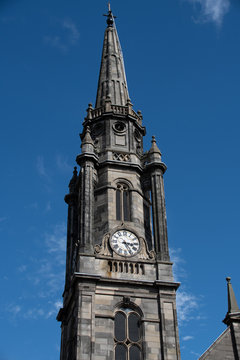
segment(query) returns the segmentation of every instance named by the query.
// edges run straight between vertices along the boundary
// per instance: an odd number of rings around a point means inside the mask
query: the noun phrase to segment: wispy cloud
[[[7,217],[0,217],[0,223],[6,221],[7,219]]]
[[[188,341],[194,339],[194,337],[192,336],[186,335],[188,336],[185,336],[181,339],[184,341]]]
[[[63,172],[71,173],[72,167],[68,162],[68,159],[65,157],[59,154],[56,157],[56,164],[59,170]]]
[[[26,265],[22,265],[18,267],[17,271],[21,273],[25,272],[27,268],[27,266]]]
[[[56,302],[50,302],[48,303],[48,307],[44,307],[40,305],[35,306],[27,309],[26,307],[14,304],[11,304],[6,307],[6,311],[10,314],[12,319],[16,320],[18,318],[22,318],[27,319],[36,320],[41,318],[46,319],[50,318],[52,316],[56,317],[56,315],[61,307],[63,302],[59,301],[54,301]]]
[[[171,260],[173,263],[173,274],[175,281],[180,281],[181,278],[185,278],[186,277],[186,273],[184,267],[185,260],[183,258],[181,252],[182,252],[181,248],[173,249],[172,247],[170,250],[170,254]]]
[[[13,304],[9,304],[6,309],[8,313],[9,312],[14,318],[21,310],[21,306],[19,305]]]
[[[11,320],[22,319],[46,319],[57,314],[58,310],[62,305],[62,303],[59,298],[61,295],[63,288],[64,281],[65,259],[66,237],[66,228],[65,224],[55,224],[49,231],[42,235],[40,240],[42,249],[38,256],[28,258],[29,262],[28,264],[19,265],[16,270],[21,276],[21,281],[24,281],[24,292],[18,296],[18,302],[7,304],[4,310],[11,314],[10,318]]]
[[[60,36],[45,36],[44,38],[44,42],[52,47],[56,48],[62,51],[62,52],[66,52],[68,48],[66,44],[64,44]]]
[[[75,44],[78,40],[80,36],[79,32],[76,25],[75,24],[71,19],[65,19],[62,24],[63,28],[68,30],[69,32],[69,41],[73,44]]]
[[[177,301],[178,321],[180,326],[184,324],[188,321],[195,320],[199,320],[203,318],[199,315],[195,316],[194,313],[200,306],[199,301],[199,297],[198,297],[189,291],[183,286],[181,286],[180,290],[177,291]],[[187,274],[184,267],[185,261],[182,255],[182,251],[180,248],[176,249],[171,248],[170,251],[171,260],[173,261],[173,273],[175,281],[180,281],[187,278]]]
[[[189,2],[195,5],[200,5],[200,13],[195,22],[211,22],[215,23],[218,27],[220,27],[223,21],[224,16],[227,14],[230,8],[230,0],[186,0]]]
[[[56,314],[58,311],[62,306],[62,302],[61,301],[58,301],[54,302],[54,303],[51,309],[52,310],[49,310],[46,316],[48,318],[52,316],[52,315],[56,315]]]
[[[57,22],[61,24],[59,29],[58,27],[57,34],[52,35],[48,35],[43,38],[44,42],[50,46],[54,47],[58,49],[64,53],[68,50],[70,46],[72,46],[76,44],[80,36],[78,29],[75,23],[70,19],[64,19],[63,21],[59,21]]]
[[[191,315],[193,311],[197,309],[199,307],[196,296],[186,291],[181,291],[180,289],[177,293],[177,302],[178,316],[178,320],[180,325],[184,322],[189,321],[194,318]]]
[[[47,233],[45,236],[45,241],[47,248],[48,253],[53,254],[54,252],[55,256],[55,260],[57,256],[57,260],[62,264],[66,263],[65,262],[65,258],[64,257],[66,245],[66,225],[64,224],[57,224],[54,228],[52,233]]]
[[[60,295],[63,284],[64,278],[65,257],[66,241],[66,228],[65,224],[57,224],[53,226],[51,231],[45,233],[44,237],[44,241],[46,252],[46,257],[36,261],[37,268],[35,274],[33,274],[35,281],[35,285],[37,286],[42,297],[46,297]]]
[[[43,156],[38,156],[37,158],[36,167],[38,172],[40,176],[44,177],[48,177],[48,174],[47,174],[44,162],[44,160]]]
[[[47,212],[51,211],[51,207],[52,209],[50,201],[48,201],[45,208],[45,212]]]
[[[56,301],[54,302],[49,302],[49,304],[50,308],[46,309],[40,306],[29,309],[23,313],[24,318],[31,319],[36,319],[43,318],[47,319],[51,317],[51,316],[55,316],[55,318],[58,311],[61,307],[62,306],[62,302],[60,301]]]

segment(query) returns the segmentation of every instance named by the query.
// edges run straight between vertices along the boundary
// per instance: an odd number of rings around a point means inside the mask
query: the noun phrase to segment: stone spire
[[[155,136],[152,136],[152,142],[151,140],[152,145],[150,150],[149,151],[150,160],[155,160],[157,159],[161,161],[161,152],[158,147],[156,143],[156,139]]]
[[[229,277],[226,278],[227,282],[228,300],[228,311],[224,320],[224,323],[228,324],[230,321],[235,320],[236,316],[239,320],[240,314],[240,310],[238,305],[237,302],[231,282],[231,278]]]
[[[231,279],[232,278],[228,277],[225,279],[227,280],[228,296],[228,314],[239,312],[240,312],[240,310],[237,303],[233,288],[232,289]]]
[[[109,3],[109,8],[107,16],[107,27],[105,31],[102,55],[101,65],[99,77],[97,94],[95,108],[98,108],[104,105],[106,98],[110,98],[112,104],[125,106],[129,98],[123,58],[121,47],[117,32],[115,25],[114,18]]]

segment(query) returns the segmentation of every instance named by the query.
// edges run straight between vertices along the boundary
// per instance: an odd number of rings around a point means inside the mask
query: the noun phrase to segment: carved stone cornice
[[[76,161],[79,166],[81,166],[84,162],[89,161],[90,161],[96,164],[97,165],[99,161],[98,156],[96,154],[92,153],[83,153],[85,154],[81,154],[76,157]]]

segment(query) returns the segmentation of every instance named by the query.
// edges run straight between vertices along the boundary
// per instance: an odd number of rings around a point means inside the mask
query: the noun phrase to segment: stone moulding
[[[148,247],[144,238],[140,237],[139,236],[140,246],[140,251],[133,257],[143,260],[154,260],[156,259],[156,255],[154,250],[148,250]],[[95,254],[105,256],[109,256],[113,257],[113,252],[114,251],[110,250],[109,241],[111,235],[110,233],[106,233],[103,237],[102,242],[99,246],[99,244],[95,245],[94,250],[95,250]],[[131,259],[130,257],[129,260]]]
[[[108,233],[104,235],[102,240],[102,244],[100,245],[96,244],[94,249],[96,254],[101,255],[108,256],[112,256],[112,253],[109,248],[108,243],[110,237],[110,233]]]

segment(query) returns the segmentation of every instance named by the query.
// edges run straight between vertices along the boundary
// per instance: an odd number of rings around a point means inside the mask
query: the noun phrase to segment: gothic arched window
[[[122,183],[118,183],[117,185],[116,194],[116,220],[129,221],[130,221],[130,195],[129,188],[126,184]]]
[[[115,360],[143,360],[142,351],[142,331],[141,318],[139,314],[135,311],[131,309],[127,308],[128,309],[121,309],[115,313],[114,330],[115,352]]]

